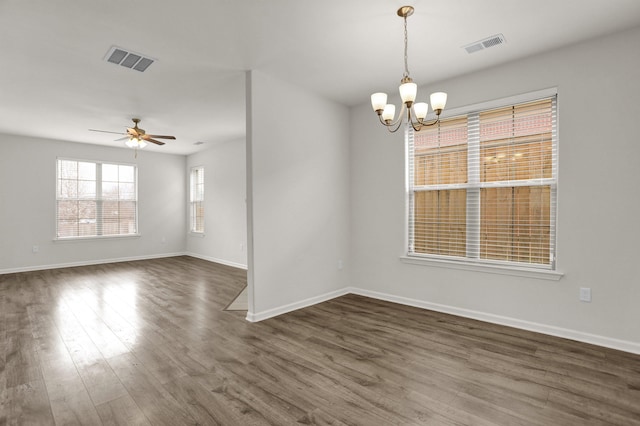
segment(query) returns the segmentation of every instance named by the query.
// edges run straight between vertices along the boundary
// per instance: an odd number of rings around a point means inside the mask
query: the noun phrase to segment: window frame
[[[205,194],[205,168],[202,164],[198,166],[194,166],[190,168],[189,177],[189,232],[194,235],[203,236],[205,232],[205,216],[204,212]],[[198,200],[194,200],[195,185],[199,184],[194,182],[195,174],[200,170],[202,177],[202,198]],[[202,224],[202,229],[196,229],[197,223],[197,203],[201,203],[202,214],[201,218]]]
[[[552,130],[554,165],[553,170],[550,220],[551,232],[549,243],[553,252],[553,257],[549,264],[536,264],[511,261],[488,259],[483,259],[479,257],[469,257],[468,251],[463,257],[411,252],[413,241],[413,213],[412,195],[414,191],[412,153],[412,147],[413,129],[408,125],[405,129],[405,201],[404,254],[399,258],[403,263],[424,265],[529,277],[554,280],[559,280],[563,274],[557,270],[557,220],[558,210],[557,206],[558,192],[558,130],[557,87],[542,90],[504,98],[449,110],[442,114],[442,119],[452,118],[460,116],[477,117],[481,112],[539,100],[547,98],[554,98],[555,114],[555,126]],[[454,185],[466,190],[471,186],[478,187],[477,190],[490,185],[466,182],[466,184]],[[478,196],[477,210],[481,208],[482,202]],[[470,227],[468,222],[466,228],[468,233]],[[468,143],[467,153],[471,152]],[[481,226],[482,222],[478,221],[477,226]]]
[[[98,239],[113,239],[139,237],[139,215],[138,170],[137,164],[130,163],[63,157],[56,157],[55,194],[54,216],[55,226],[55,234],[54,241],[59,242],[63,242]],[[81,201],[78,197],[70,199],[61,198],[60,195],[61,168],[60,170],[61,161],[66,161],[79,162],[93,164],[96,166],[95,190],[96,214],[96,233],[91,235],[60,236],[59,219],[59,212],[58,207],[60,201],[71,200]],[[102,165],[123,166],[133,167],[134,191],[134,195],[133,199],[123,199],[119,198],[115,200],[102,197],[101,191],[103,182],[102,175]],[[102,214],[104,202],[110,201],[125,201],[134,203],[135,207],[133,212],[135,216],[134,222],[135,226],[135,232],[123,234],[103,234],[104,230],[104,218]]]

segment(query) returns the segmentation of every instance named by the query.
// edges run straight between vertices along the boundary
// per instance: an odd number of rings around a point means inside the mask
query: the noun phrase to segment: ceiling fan
[[[159,145],[163,145],[166,143],[155,139],[169,139],[173,140],[177,139],[173,136],[159,135],[147,134],[144,129],[139,128],[138,124],[141,120],[138,118],[131,118],[134,123],[134,127],[128,127],[124,133],[92,129],[88,131],[125,135],[125,137],[115,140],[118,141],[128,139],[127,145],[130,146],[136,145],[138,147],[142,140]],[[133,143],[133,145],[129,145],[129,141]]]

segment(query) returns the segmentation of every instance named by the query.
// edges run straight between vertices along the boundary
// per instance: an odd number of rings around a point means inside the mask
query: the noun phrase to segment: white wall
[[[640,352],[640,273],[638,267],[640,232],[640,200],[638,186],[640,182],[640,141],[636,124],[640,113],[640,80],[637,73],[640,68],[640,28],[630,31],[420,88],[419,97],[427,98],[429,91],[441,90],[449,93],[449,108],[457,107],[557,86],[559,107],[559,183],[558,270],[566,274],[559,282],[400,263],[399,255],[403,254],[404,230],[404,149],[402,132],[391,135],[377,123],[377,118],[367,103],[352,109],[351,144],[351,175],[352,285],[374,295],[457,313]],[[593,303],[579,302],[579,287],[592,288]]]
[[[247,254],[246,245],[247,239],[246,200],[246,144],[244,139],[222,143],[218,143],[204,151],[188,156],[186,173],[187,185],[187,197],[189,189],[189,175],[191,167],[204,166],[205,186],[205,233],[201,235],[188,233],[186,247],[187,253],[193,256],[237,267],[246,268],[247,264]],[[189,213],[187,212],[186,230],[189,229]]]
[[[185,236],[184,232],[186,193],[185,174],[186,160],[184,156],[170,155],[140,151],[136,160],[133,150],[60,141],[0,134],[0,273],[131,258],[154,257],[184,252]],[[112,239],[54,242],[55,228],[56,157],[131,163],[138,164],[138,177],[139,201],[138,208],[140,237]],[[39,245],[39,253],[32,253],[33,245]]]
[[[335,292],[348,286],[348,246],[349,190],[348,179],[349,133],[348,128],[349,110],[345,107],[257,71],[250,71],[247,77],[247,115],[249,227],[253,234],[249,241],[249,320],[257,320],[320,300]],[[338,260],[344,261],[345,269],[338,270]]]

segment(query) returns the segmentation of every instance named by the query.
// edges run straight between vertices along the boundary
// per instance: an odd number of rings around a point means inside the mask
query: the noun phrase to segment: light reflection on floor
[[[94,288],[87,282],[85,286],[65,286],[58,295],[56,322],[61,335],[71,350],[77,345],[76,352],[83,352],[89,362],[92,358],[107,358],[125,353],[135,348],[139,333],[140,321],[137,308],[138,298],[138,290],[136,281],[126,280],[121,280]],[[82,343],[90,339],[100,353],[85,350],[90,345]]]

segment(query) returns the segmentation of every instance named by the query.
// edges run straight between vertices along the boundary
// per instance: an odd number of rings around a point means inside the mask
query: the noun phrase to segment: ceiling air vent
[[[136,53],[114,46],[110,48],[105,57],[105,61],[120,65],[143,73],[155,60],[144,56],[144,55]]]
[[[506,43],[505,37],[501,34],[498,34],[487,38],[470,44],[462,47],[470,54],[473,53],[496,46]]]

